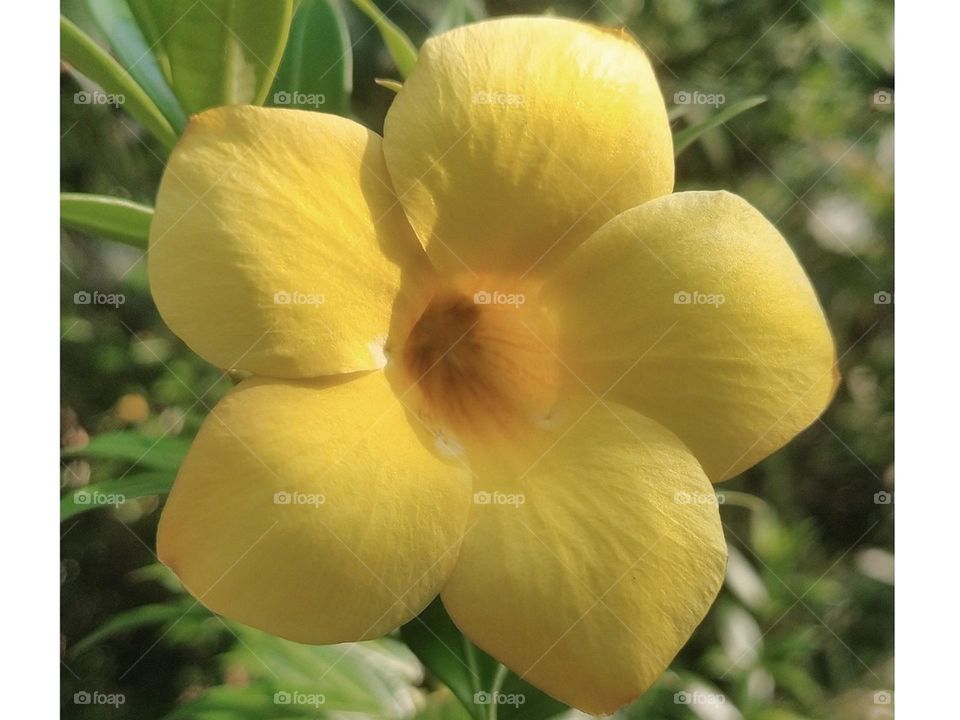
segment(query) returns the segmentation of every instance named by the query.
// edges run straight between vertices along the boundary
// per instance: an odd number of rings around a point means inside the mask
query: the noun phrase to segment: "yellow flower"
[[[609,713],[639,695],[659,676],[702,619],[723,581],[726,549],[711,482],[734,476],[782,446],[823,412],[835,388],[835,350],[823,313],[802,267],[775,228],[744,200],[722,192],[673,193],[672,141],[662,97],[645,54],[627,36],[560,19],[509,18],[465,26],[429,40],[387,115],[383,138],[349,120],[319,113],[229,106],[197,115],[177,146],[162,181],[150,241],[149,272],[156,303],[171,329],[216,366],[253,372],[211,411],[186,459],[160,520],[159,556],[205,606],[239,621],[298,642],[332,643],[377,637],[412,619],[438,594],[458,627],[481,648],[554,697],[588,712]]]

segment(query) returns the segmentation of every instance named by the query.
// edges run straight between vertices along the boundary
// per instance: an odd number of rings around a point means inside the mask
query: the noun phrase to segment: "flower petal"
[[[427,262],[396,200],[382,157],[380,136],[347,119],[313,112],[229,106],[197,114],[172,154],[161,184],[150,237],[149,268],[152,293],[164,320],[190,347],[218,367],[243,369],[277,377],[304,377],[377,368],[383,365],[382,348],[403,271]]]
[[[663,99],[646,55],[628,35],[558,18],[513,17],[466,25],[425,41],[415,67],[394,100],[385,120],[384,151],[391,176],[411,223],[436,266],[442,269],[523,273],[544,268],[617,213],[672,190],[674,167],[672,140]]]
[[[772,225],[743,199],[727,193],[689,192],[662,197],[620,215],[585,242],[550,280],[544,294],[555,313],[561,353],[575,375],[597,394],[606,394],[666,426],[684,440],[714,482],[732,477],[774,452],[817,418],[831,400],[837,382],[835,348],[824,314],[809,280],[787,243]]]
[[[544,433],[539,442],[489,448],[470,459],[475,473],[474,504],[457,565],[440,597],[458,627],[478,645],[528,681],[562,701],[591,714],[609,714],[642,693],[662,673],[702,619],[722,584],[726,552],[715,495],[699,464],[679,439],[662,427],[623,406],[592,402],[568,409],[555,430]]]
[[[158,554],[194,596],[212,610],[267,632],[300,642],[332,643],[377,637],[414,617],[436,596],[454,564],[469,508],[469,482],[462,470],[440,461],[422,445],[381,372],[346,381],[279,381],[255,379],[244,382],[217,405],[204,424],[181,469],[162,516],[158,534]]]

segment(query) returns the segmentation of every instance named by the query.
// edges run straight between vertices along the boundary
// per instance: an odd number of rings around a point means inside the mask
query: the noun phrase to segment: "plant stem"
[[[509,672],[508,668],[502,664],[498,664],[497,670],[492,683],[490,692],[491,698],[490,708],[488,714],[488,720],[497,720],[498,709],[497,696]]]

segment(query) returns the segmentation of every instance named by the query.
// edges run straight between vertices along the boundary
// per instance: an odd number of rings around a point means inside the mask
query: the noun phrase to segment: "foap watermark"
[[[91,91],[80,91],[74,94],[73,100],[76,105],[109,105],[117,108],[125,103],[125,96],[122,94],[105,93],[99,90]]]
[[[482,290],[475,293],[473,297],[475,305],[508,305],[518,307],[525,304],[526,296],[522,293],[507,293],[499,291],[491,291]]]
[[[79,305],[88,305],[111,306],[117,308],[125,303],[125,295],[121,293],[104,293],[96,290],[92,291],[82,290],[74,293],[73,300],[74,304]]]
[[[524,105],[525,101],[525,96],[521,94],[493,91],[478,91],[473,96],[473,103],[479,105],[489,105],[507,107],[518,107]]]
[[[73,703],[76,705],[91,705],[110,706],[116,708],[126,703],[125,695],[121,693],[106,693],[98,691],[90,691],[82,690],[73,694]]]
[[[674,294],[673,299],[674,304],[679,305],[710,305],[716,307],[725,304],[725,295],[717,293],[705,293],[698,291],[679,291]]]
[[[675,105],[705,105],[717,108],[725,104],[725,95],[721,93],[706,93],[699,91],[680,90],[674,93],[673,99]]]
[[[893,294],[887,291],[880,291],[874,294],[873,299],[874,304],[879,305],[886,305],[893,304],[894,301]]]
[[[326,502],[324,494],[280,491],[273,494],[273,503],[276,505],[308,505],[318,507]]]
[[[525,495],[521,493],[506,493],[498,491],[491,492],[487,491],[480,491],[473,494],[473,499],[475,504],[482,505],[504,505],[518,507],[525,504]]]
[[[324,94],[314,93],[305,93],[297,91],[291,92],[283,91],[279,91],[273,94],[273,101],[275,105],[290,105],[298,107],[320,107],[326,103],[326,98]]]
[[[281,290],[274,293],[274,304],[281,305],[309,305],[318,306],[325,303],[325,295],[316,293],[307,293],[296,291],[291,291]]]
[[[497,691],[493,692],[479,691],[474,694],[474,703],[477,705],[509,705],[518,708],[525,703],[525,695],[521,693],[505,693]]]
[[[721,693],[710,693],[698,691],[693,691],[683,690],[674,694],[674,703],[681,705],[716,706],[723,705],[726,701],[726,697]]]
[[[879,505],[889,505],[893,503],[893,494],[885,490],[882,490],[874,494],[873,499],[874,504]]]
[[[874,107],[892,107],[894,103],[894,91],[889,88],[877,88],[874,92],[872,98],[872,103]]]
[[[723,493],[709,493],[695,492],[679,491],[674,494],[674,503],[682,505],[719,505],[725,503],[725,498]]]
[[[273,700],[275,705],[308,706],[318,708],[325,704],[325,695],[321,693],[307,693],[299,691],[279,691],[274,693]]]
[[[75,504],[86,506],[118,506],[126,501],[125,495],[120,493],[105,493],[101,491],[88,489],[81,489],[74,492],[73,497]]]

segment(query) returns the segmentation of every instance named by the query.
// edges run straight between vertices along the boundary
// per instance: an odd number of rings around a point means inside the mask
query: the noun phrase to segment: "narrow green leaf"
[[[145,565],[130,572],[127,576],[131,582],[140,583],[156,583],[171,593],[184,593],[184,588],[178,577],[168,568],[159,561]]]
[[[87,0],[87,6],[96,23],[109,41],[114,53],[127,71],[137,82],[154,102],[177,132],[181,134],[186,126],[186,117],[166,79],[132,12],[127,0]]]
[[[496,671],[496,663],[469,642],[456,627],[446,612],[440,600],[436,599],[416,618],[401,628],[401,637],[424,665],[446,685],[476,720],[483,720],[485,713],[483,708],[473,702],[475,694],[491,684]]]
[[[566,711],[567,707],[521,679],[474,645],[461,633],[447,613],[440,600],[436,599],[416,618],[401,628],[401,637],[426,667],[430,669],[451,691],[475,720],[486,720],[490,709],[490,696],[496,693],[518,699],[515,704],[497,703],[497,720],[542,720]]]
[[[273,105],[346,114],[349,109],[349,101],[352,88],[353,59],[348,27],[338,0],[302,0],[294,17],[285,51],[269,99]]]
[[[400,73],[404,78],[409,75],[417,59],[417,50],[407,35],[380,10],[372,0],[352,0],[355,6],[371,20],[378,30],[392,58]]]
[[[293,642],[232,623],[227,623],[241,642],[229,651],[224,659],[233,667],[242,667],[250,678],[272,684],[275,690],[288,693],[319,693],[325,696],[322,709],[327,712],[356,712],[377,718],[408,718],[416,704],[418,692],[415,688],[422,680],[422,668],[414,655],[403,643],[391,638],[329,646],[312,646]]]
[[[94,436],[86,446],[63,449],[62,456],[67,458],[81,457],[131,463],[133,465],[151,469],[173,471],[178,469],[190,445],[190,440],[178,437],[168,437],[155,438],[128,431],[117,431]]]
[[[129,7],[141,31],[149,45],[151,51],[168,85],[172,88],[172,78],[169,61],[163,41],[164,33],[173,20],[169,18],[171,11],[171,3],[152,0],[126,0]]]
[[[402,87],[402,83],[395,80],[382,78],[375,78],[374,82],[378,85],[385,88],[390,90],[396,93],[399,92]]]
[[[269,683],[257,681],[246,686],[226,685],[207,688],[199,696],[183,705],[177,707],[168,714],[163,716],[161,720],[263,720],[267,717],[271,720],[318,720],[327,716],[319,713],[319,707],[306,701],[306,695],[303,702],[296,704],[278,704],[273,689]]]
[[[65,226],[100,236],[142,249],[146,249],[148,240],[149,230],[153,215],[153,209],[147,206],[121,199],[112,197],[79,193],[61,193],[60,200],[61,222]]]
[[[543,720],[567,712],[569,707],[531,685],[512,672],[507,672],[499,689],[500,696],[506,698],[508,702],[500,705],[497,716],[498,720]],[[508,703],[510,698],[523,698],[522,703],[512,704]]]
[[[486,14],[481,3],[476,0],[447,0],[432,26],[431,33],[438,34],[471,22],[477,21],[485,18]]]
[[[167,119],[146,93],[115,59],[98,46],[73,23],[61,16],[60,35],[61,57],[77,72],[85,76],[98,85],[110,96],[145,127],[168,149],[176,143],[177,135]],[[77,93],[76,102],[90,102],[89,93]]]
[[[457,699],[444,687],[427,696],[424,707],[417,714],[413,720],[471,720],[471,716]]]
[[[169,63],[173,89],[185,111],[190,115],[211,107],[233,104],[263,104],[276,74],[287,40],[293,12],[293,0],[202,0],[170,0],[167,15],[153,14],[153,21],[162,23],[162,43]]]
[[[116,507],[128,501],[138,498],[169,493],[176,474],[171,471],[143,473],[105,481],[70,491],[61,498],[60,513],[61,522],[88,511],[109,507]]]
[[[674,137],[675,157],[679,156],[682,152],[706,132],[730,120],[748,110],[768,100],[765,96],[754,96],[740,101],[733,104],[702,122],[677,132]]]
[[[174,602],[163,604],[154,604],[139,606],[115,615],[101,625],[96,629],[72,645],[69,650],[71,657],[75,657],[106,640],[119,635],[148,626],[177,621],[194,603],[187,598],[183,598],[180,602]]]

